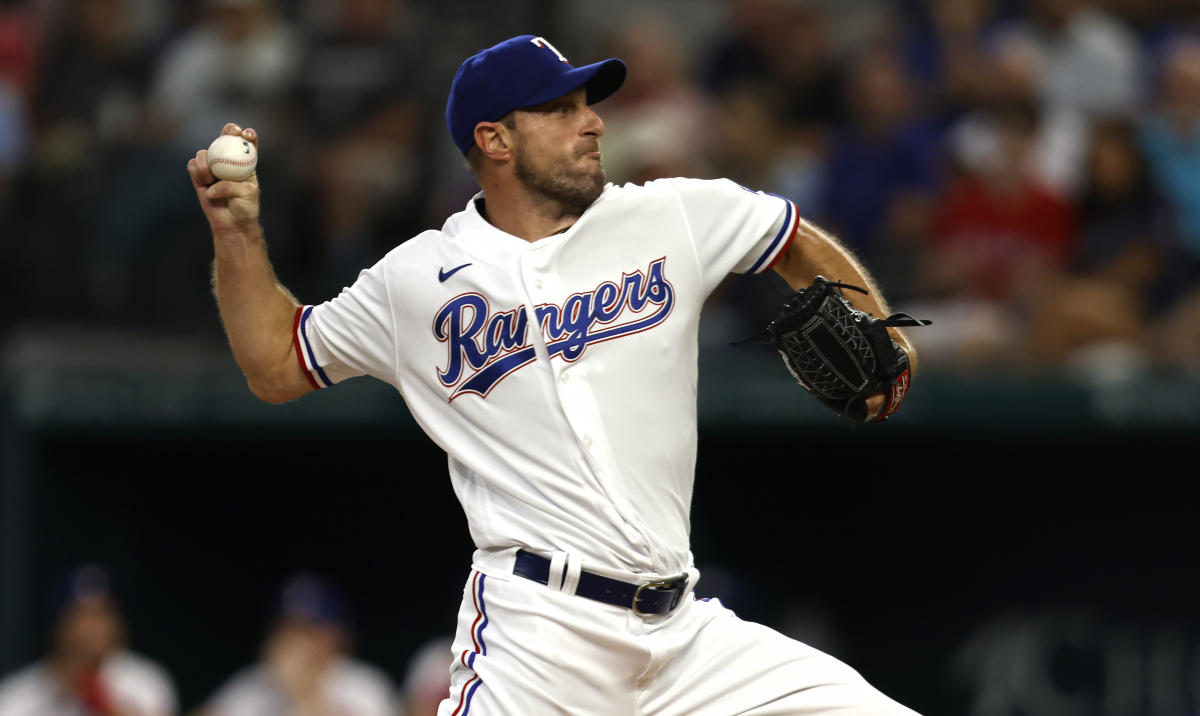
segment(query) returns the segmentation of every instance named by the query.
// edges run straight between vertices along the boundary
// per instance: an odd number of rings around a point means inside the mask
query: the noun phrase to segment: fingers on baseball
[[[207,186],[213,183],[215,179],[208,167],[206,150],[201,150],[196,156],[188,161],[187,168],[194,185],[199,189]]]
[[[243,128],[236,124],[231,122],[226,124],[223,128],[221,134],[239,136],[254,144],[257,149],[258,139],[256,131],[252,128]]]
[[[220,199],[251,198],[256,195],[258,189],[255,183],[248,181],[218,181],[207,188],[206,195],[211,199]]]

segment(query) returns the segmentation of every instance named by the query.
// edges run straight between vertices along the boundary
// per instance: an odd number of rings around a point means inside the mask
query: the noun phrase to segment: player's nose
[[[604,135],[605,131],[605,126],[603,121],[591,106],[585,105],[584,110],[584,114],[585,122],[581,133],[585,135],[599,137]]]

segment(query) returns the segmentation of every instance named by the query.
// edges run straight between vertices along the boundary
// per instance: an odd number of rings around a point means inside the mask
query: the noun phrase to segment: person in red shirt
[[[1072,201],[1039,184],[1029,169],[1037,119],[1035,109],[1024,103],[1009,103],[991,109],[972,154],[974,158],[950,183],[935,206],[930,245],[931,265],[924,275],[926,293],[966,296],[1004,302],[1034,288],[1034,282],[1063,268],[1077,235]]]

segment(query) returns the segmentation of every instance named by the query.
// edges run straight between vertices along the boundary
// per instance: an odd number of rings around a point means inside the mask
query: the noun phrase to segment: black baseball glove
[[[907,393],[911,379],[907,352],[890,338],[886,327],[930,325],[932,321],[915,319],[901,312],[882,319],[854,308],[838,289],[850,289],[866,294],[866,290],[857,286],[829,281],[818,275],[809,287],[794,291],[775,318],[757,340],[772,345],[780,354],[789,372],[806,390],[839,415],[860,422],[868,419],[867,398],[882,393],[886,400],[873,421],[882,421],[898,410]]]

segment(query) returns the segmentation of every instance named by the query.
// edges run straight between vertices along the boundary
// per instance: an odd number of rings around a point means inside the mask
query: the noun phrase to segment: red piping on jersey
[[[293,331],[293,341],[296,354],[302,372],[305,377],[314,390],[318,390],[322,388],[317,382],[308,369],[303,356],[303,349],[301,345],[299,331],[301,318],[304,306],[298,306],[295,312]]]
[[[761,273],[765,273],[771,270],[775,265],[789,249],[792,242],[798,231],[800,223],[800,218],[798,210],[793,202],[792,206],[793,210],[793,227],[783,246],[776,255]]]

